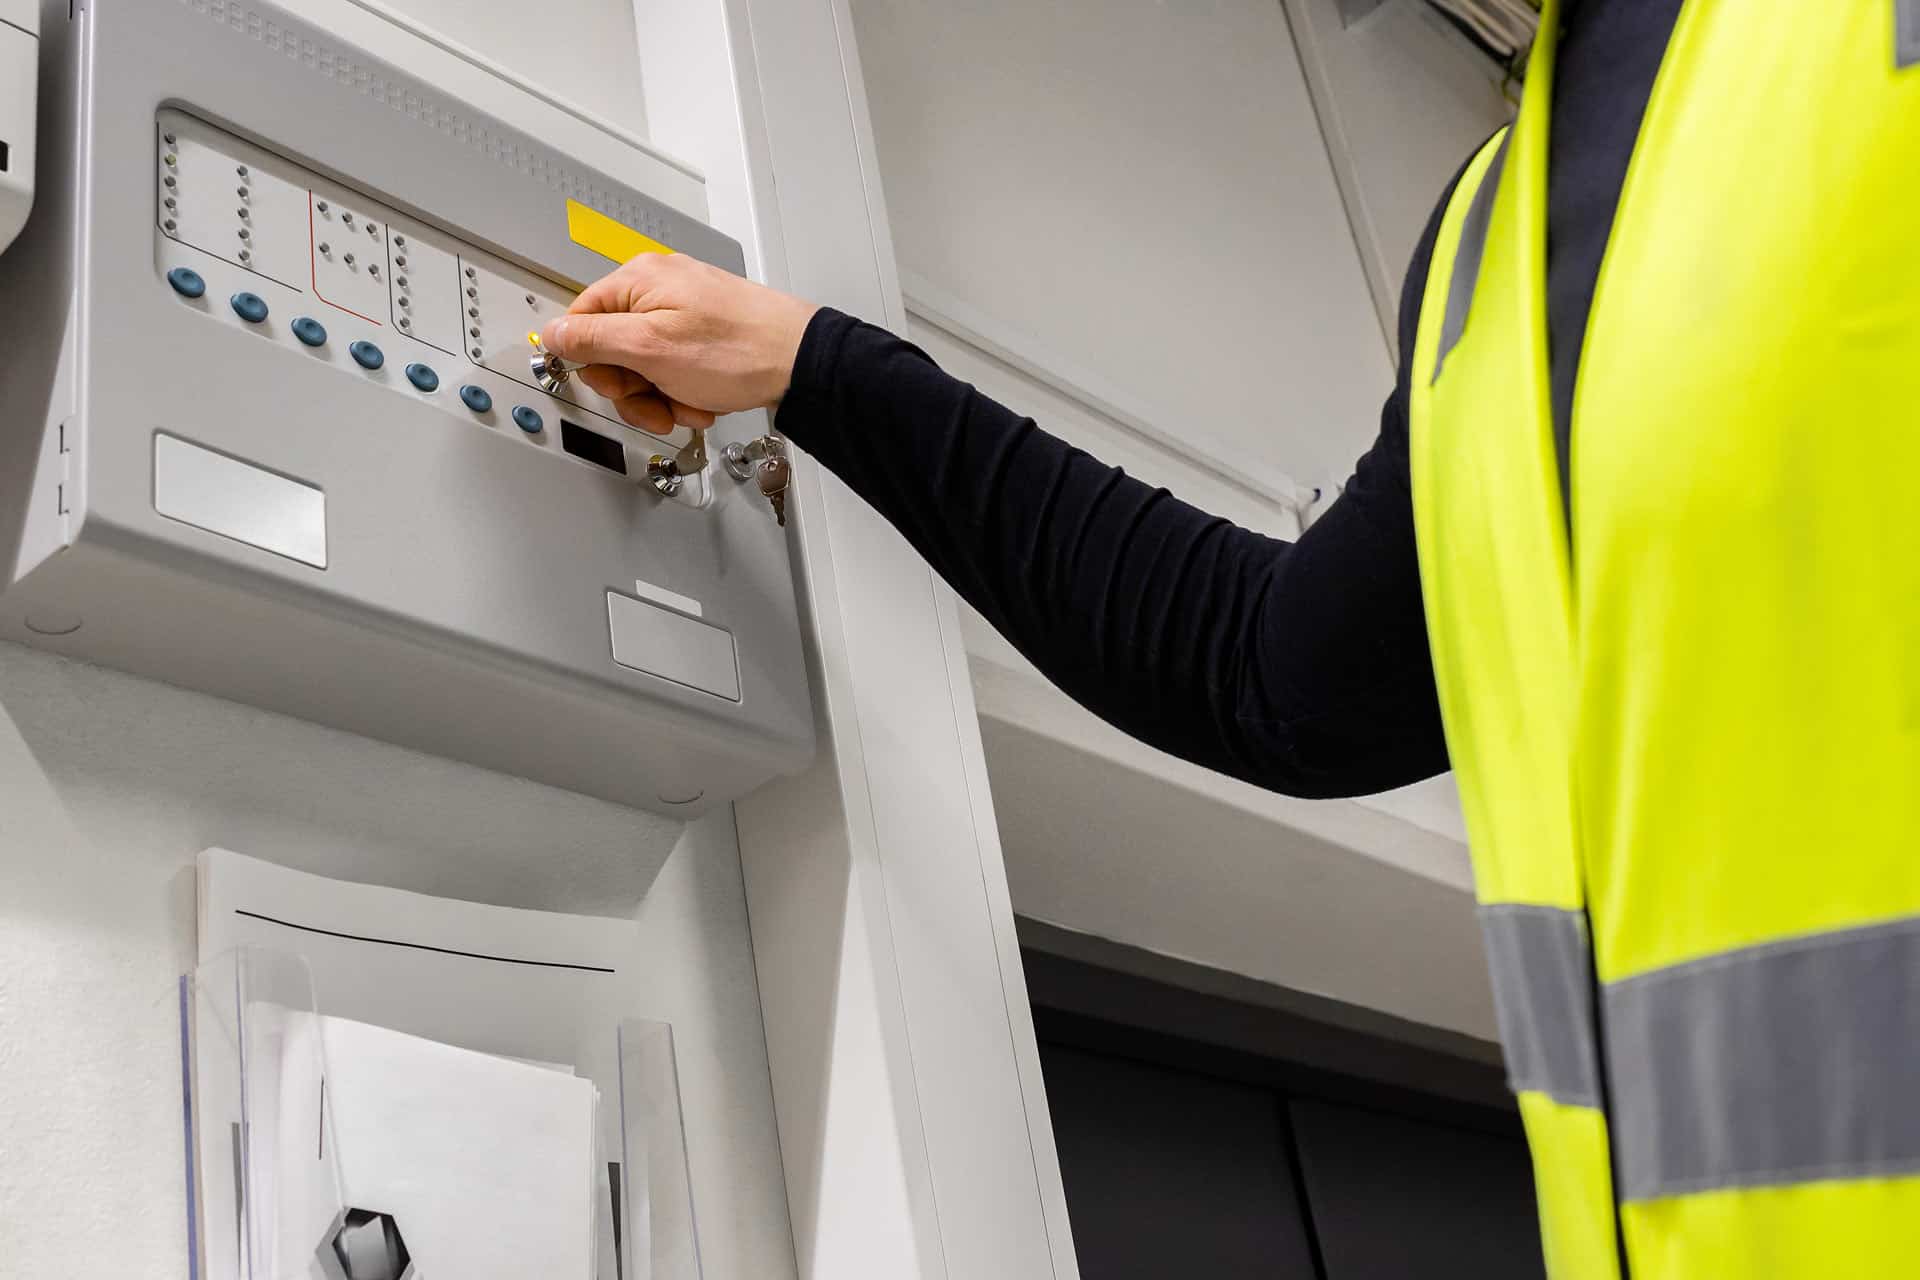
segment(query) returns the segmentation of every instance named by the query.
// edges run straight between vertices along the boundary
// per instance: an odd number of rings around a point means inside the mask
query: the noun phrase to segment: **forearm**
[[[1208,515],[1085,454],[941,371],[916,348],[883,331],[825,311],[809,327],[779,419],[780,427],[891,521],[940,574],[1053,682],[1104,719],[1163,750],[1278,790],[1317,795],[1375,789],[1431,768],[1349,746],[1340,715],[1321,694],[1345,698],[1358,685],[1370,710],[1383,683],[1379,669],[1356,670],[1340,644],[1309,635],[1346,611],[1314,608],[1333,575],[1296,560],[1296,548]]]

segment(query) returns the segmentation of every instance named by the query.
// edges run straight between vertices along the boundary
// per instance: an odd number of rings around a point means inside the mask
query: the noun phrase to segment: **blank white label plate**
[[[321,489],[163,433],[154,436],[154,507],[159,514],[324,570],[327,565],[325,494]]]
[[[742,698],[735,641],[731,633],[714,625],[676,613],[652,603],[609,591],[607,597],[612,655],[616,663],[736,702]]]

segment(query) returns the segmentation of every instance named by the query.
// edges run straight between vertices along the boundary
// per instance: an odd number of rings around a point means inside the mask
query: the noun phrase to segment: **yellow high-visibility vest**
[[[1687,0],[1654,86],[1597,283],[1573,402],[1569,475],[1564,496],[1551,418],[1545,282],[1547,173],[1557,17],[1549,0],[1516,125],[1491,141],[1465,172],[1439,231],[1412,364],[1412,469],[1421,576],[1444,722],[1466,814],[1508,1068],[1530,1138],[1549,1270],[1558,1279],[1668,1280],[1920,1276],[1920,0]]]

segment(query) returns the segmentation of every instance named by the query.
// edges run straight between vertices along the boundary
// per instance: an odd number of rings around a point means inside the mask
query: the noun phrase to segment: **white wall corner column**
[[[802,459],[792,500],[823,748],[808,774],[767,787],[736,807],[739,836],[799,1270],[803,1277],[1071,1278],[1077,1275],[955,598],[903,541],[841,483]],[[850,17],[842,0],[635,0],[652,140],[704,169],[715,223],[749,245],[749,264],[768,282],[898,329],[905,323]]]

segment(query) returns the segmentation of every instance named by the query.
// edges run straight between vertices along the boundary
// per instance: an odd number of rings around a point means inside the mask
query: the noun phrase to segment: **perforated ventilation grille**
[[[237,0],[178,0],[184,8],[248,36],[294,63],[434,128],[444,136],[500,164],[513,168],[563,195],[589,205],[657,239],[672,242],[672,232],[657,215],[541,152],[523,147],[518,140],[468,116],[447,101],[413,81],[391,76],[346,52],[308,34],[288,28]]]

